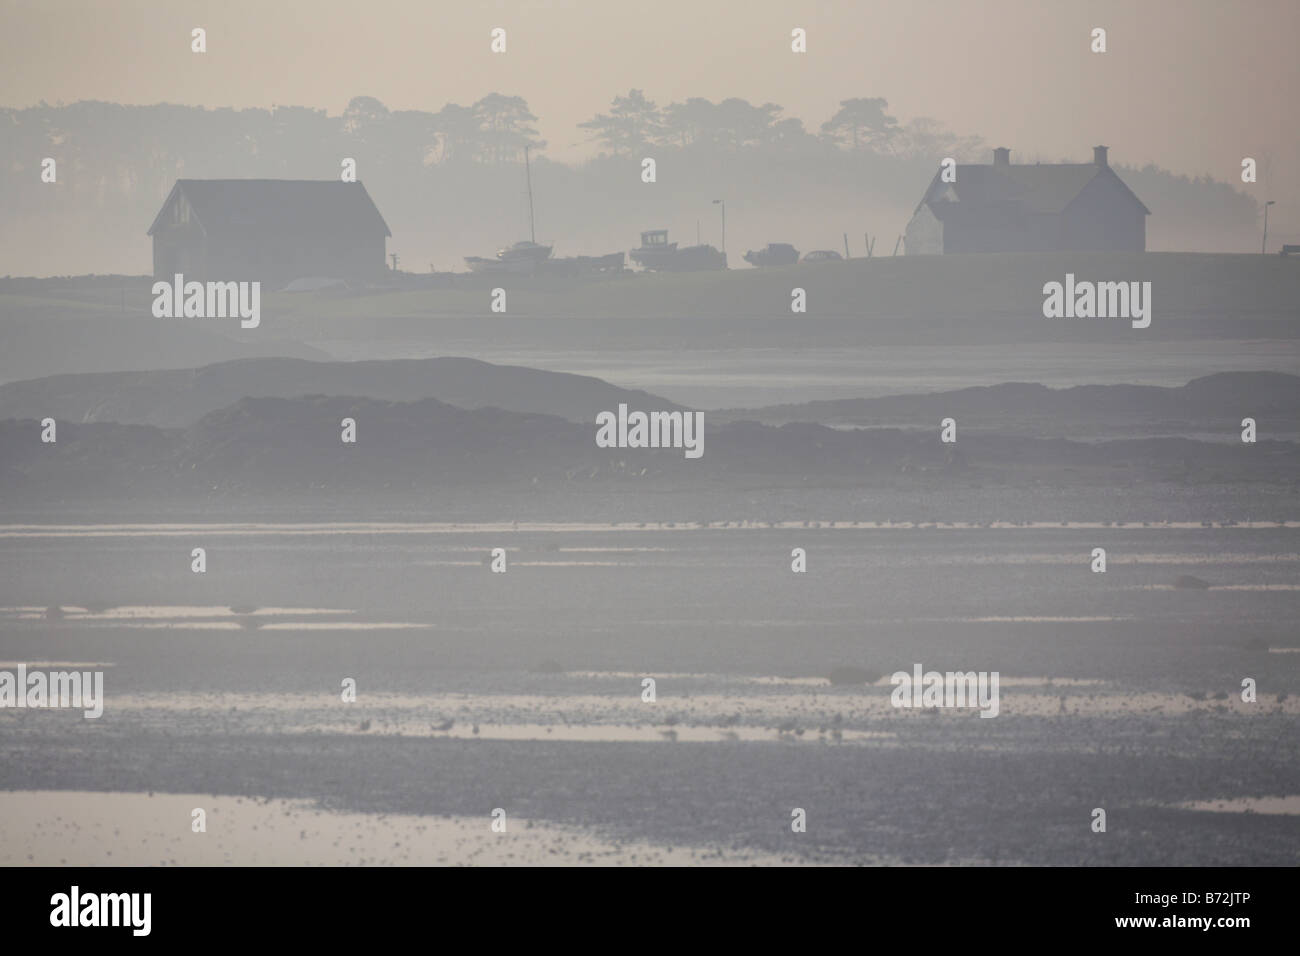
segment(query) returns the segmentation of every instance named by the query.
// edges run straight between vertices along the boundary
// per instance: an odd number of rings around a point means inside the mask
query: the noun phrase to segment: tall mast
[[[530,222],[530,241],[535,245],[534,209],[533,211],[533,197],[531,185],[531,178],[529,161],[528,146],[525,146],[525,153],[526,175],[528,189]]]

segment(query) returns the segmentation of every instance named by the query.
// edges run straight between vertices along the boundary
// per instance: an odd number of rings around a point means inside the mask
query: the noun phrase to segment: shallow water
[[[1238,798],[1199,801],[1180,805],[1184,809],[1228,813],[1248,813],[1294,815],[1300,815],[1300,794],[1280,797]]]
[[[506,815],[504,832],[493,832],[488,811],[482,817],[418,814],[374,814],[328,810],[306,800],[258,800],[209,794],[111,793],[76,791],[0,791],[0,866],[221,866],[476,865],[480,866],[669,865],[766,865],[801,862],[770,854],[654,845],[640,841],[614,841],[593,830],[547,824]],[[205,811],[205,832],[191,830],[195,807]]]
[[[289,861],[302,851],[332,862],[336,842],[359,847],[348,859],[402,861],[377,819],[400,812],[426,823],[446,812],[478,828],[481,814],[505,802],[538,825],[572,825],[607,842],[808,861],[1218,863],[1237,859],[1293,866],[1300,848],[1268,827],[1282,815],[1205,812],[1190,830],[1183,804],[1299,791],[1300,662],[1294,623],[1300,611],[1300,540],[1293,526],[1108,526],[1103,522],[953,528],[804,526],[714,528],[561,524],[233,523],[30,527],[0,541],[0,657],[12,662],[104,664],[105,713],[95,721],[73,712],[0,709],[0,791],[198,791],[217,785],[231,795],[313,800],[361,815],[355,826],[305,829],[297,820],[263,835]],[[1000,672],[999,716],[984,720],[975,709],[895,709],[887,675],[918,663],[926,669]],[[1088,843],[1088,811],[1101,800],[1127,828],[1124,840]],[[783,843],[791,806],[808,806],[818,822],[803,843]],[[221,860],[265,860],[245,831],[221,845]],[[833,687],[827,676],[840,664],[863,668],[863,684]],[[509,573],[492,574],[481,561],[493,546],[509,549]],[[1172,581],[1192,567],[1212,588],[1179,590]],[[207,574],[189,571],[190,546],[209,547]],[[1090,549],[1108,546],[1108,572],[1089,572]],[[794,546],[808,550],[808,573],[790,572]],[[1239,699],[1244,677],[1258,683],[1257,703]],[[446,859],[488,859],[475,843]],[[356,679],[356,702],[340,699],[343,679]],[[641,700],[645,676],[657,681],[655,703]],[[176,836],[189,840],[186,806]]]
[[[1180,386],[1194,378],[1223,371],[1267,371],[1300,372],[1300,351],[1294,341],[1154,341],[1117,345],[1097,343],[1064,349],[1058,344],[964,345],[959,349],[923,346],[703,349],[687,351],[664,349],[611,349],[603,337],[593,350],[564,350],[499,348],[476,342],[439,342],[361,341],[312,343],[339,359],[426,358],[452,354],[498,363],[595,376],[624,388],[642,389],[679,403],[702,408],[734,408],[821,400],[921,393],[1015,382],[1041,383],[1056,388],[1093,384],[1133,384]]]
[[[76,538],[234,536],[280,536],[478,534],[517,532],[581,533],[586,532],[751,532],[771,530],[888,531],[1071,530],[1123,529],[1149,531],[1201,529],[1214,524],[1196,521],[1120,522],[1103,521],[947,522],[816,520],[769,522],[638,522],[632,523],[530,522],[404,523],[394,522],[242,523],[83,525],[0,525],[0,538]],[[1240,521],[1218,526],[1242,529],[1300,528],[1300,519],[1280,521]],[[623,547],[618,550],[640,552],[663,549]],[[573,547],[561,550],[591,550]]]

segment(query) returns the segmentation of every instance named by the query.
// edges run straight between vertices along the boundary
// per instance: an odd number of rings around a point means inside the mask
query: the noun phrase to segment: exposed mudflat
[[[1299,861],[1300,659],[1294,625],[1300,597],[1300,529],[1274,526],[1190,527],[875,527],[607,527],[575,521],[485,525],[176,524],[0,528],[0,665],[104,671],[105,715],[89,721],[78,710],[0,710],[0,834],[8,862],[347,863],[962,863],[1294,865]],[[924,669],[1000,672],[999,716],[984,720],[976,708],[902,709],[891,706],[890,672]],[[832,685],[832,668],[861,667],[864,683]],[[492,547],[506,548],[508,572],[495,575],[485,562]],[[191,808],[210,807],[207,835],[190,832]],[[208,572],[191,574],[189,549],[208,547]],[[1108,548],[1107,573],[1088,570],[1092,547]],[[808,572],[790,572],[792,548],[807,550]],[[1093,808],[1107,810],[1107,833],[1091,832]],[[489,829],[496,807],[510,820],[506,835]],[[791,832],[793,809],[807,811],[807,833]],[[1182,574],[1194,574],[1208,589],[1175,587]],[[343,679],[356,680],[356,702],[342,701]],[[1243,679],[1256,681],[1256,701],[1241,700]],[[642,699],[644,678],[655,678],[655,701]]]

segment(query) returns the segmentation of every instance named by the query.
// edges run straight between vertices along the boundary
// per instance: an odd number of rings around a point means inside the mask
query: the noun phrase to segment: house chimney
[[[994,149],[994,166],[1001,167],[1009,166],[1009,162],[1010,152],[1009,148],[1000,147]]]
[[[1108,159],[1107,155],[1108,151],[1108,146],[1094,146],[1094,165],[1101,167],[1108,167]]]

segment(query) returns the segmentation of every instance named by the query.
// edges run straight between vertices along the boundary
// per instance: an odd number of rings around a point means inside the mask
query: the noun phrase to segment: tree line
[[[467,106],[449,102],[437,111],[391,110],[374,97],[355,96],[340,115],[330,116],[325,110],[296,106],[240,109],[191,107],[168,104],[133,106],[93,101],[0,110],[5,167],[16,173],[34,168],[45,155],[55,156],[81,184],[90,183],[95,191],[133,190],[143,185],[156,192],[181,175],[239,176],[248,168],[291,174],[326,157],[360,154],[380,167],[425,167],[464,164],[500,165],[521,162],[525,148],[540,156],[547,146],[536,128],[537,120],[524,97],[494,92]],[[695,97],[660,108],[639,89],[614,98],[609,109],[578,125],[605,155],[627,155],[647,148],[731,151],[763,149],[812,155],[830,148],[936,160],[944,155],[971,156],[982,145],[978,137],[959,137],[929,118],[902,124],[888,114],[885,99],[849,98],[815,134],[775,103],[755,105],[736,97],[717,102]]]

